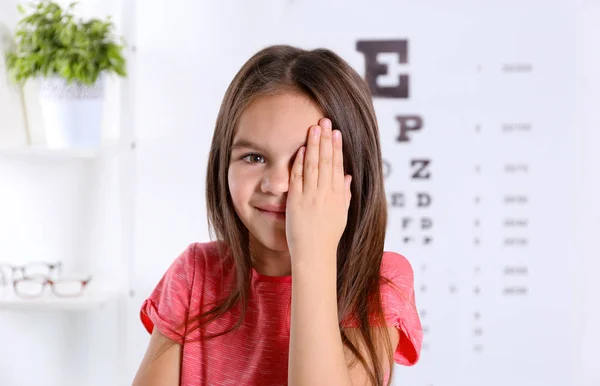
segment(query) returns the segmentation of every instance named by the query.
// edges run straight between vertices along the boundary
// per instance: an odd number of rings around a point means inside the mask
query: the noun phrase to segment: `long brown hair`
[[[260,50],[243,65],[226,91],[216,122],[207,168],[206,193],[209,228],[218,241],[220,256],[226,255],[233,260],[235,271],[233,289],[222,302],[193,320],[201,325],[217,319],[235,306],[241,310],[239,321],[231,329],[206,338],[215,337],[236,329],[242,324],[247,307],[251,276],[251,264],[248,231],[236,214],[229,191],[227,176],[232,142],[238,120],[250,102],[261,96],[288,91],[300,92],[310,98],[332,122],[333,128],[343,132],[344,171],[352,176],[351,199],[346,228],[339,243],[337,254],[337,293],[340,327],[343,343],[366,369],[372,385],[383,385],[385,368],[380,363],[378,341],[383,336],[391,381],[393,369],[392,349],[388,335],[371,327],[374,319],[379,327],[386,327],[380,296],[380,269],[387,223],[387,206],[384,188],[379,133],[369,87],[349,64],[332,51],[325,49],[306,50],[286,45],[275,45]],[[352,319],[367,353],[366,359],[344,330],[342,321]]]

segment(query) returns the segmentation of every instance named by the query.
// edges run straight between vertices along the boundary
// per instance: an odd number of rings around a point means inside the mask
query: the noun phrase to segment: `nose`
[[[261,189],[263,193],[269,193],[273,195],[281,195],[288,192],[289,186],[289,179],[291,170],[288,165],[283,165],[279,166],[275,165],[277,166],[272,166],[268,169],[263,178],[261,184]]]

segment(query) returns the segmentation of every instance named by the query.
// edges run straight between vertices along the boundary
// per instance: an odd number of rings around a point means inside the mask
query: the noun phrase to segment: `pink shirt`
[[[184,339],[186,318],[198,315],[199,311],[209,309],[211,304],[227,294],[232,280],[233,264],[223,265],[218,263],[217,242],[191,244],[172,264],[141,308],[141,321],[150,334],[155,326],[163,334],[183,346],[181,385],[186,386],[198,385],[225,386],[257,385],[264,386],[287,384],[288,353],[289,346],[291,297],[291,276],[275,277],[264,276],[252,269],[251,287],[247,313],[244,322],[239,329],[217,338],[199,341],[200,333],[197,329]],[[415,364],[419,359],[422,340],[422,328],[415,306],[412,269],[408,261],[401,255],[391,252],[384,252],[381,267],[381,275],[393,281],[400,291],[395,291],[388,285],[382,285],[381,291],[385,317],[388,325],[397,327],[400,332],[400,341],[395,350],[394,359],[396,363],[409,366]],[[236,307],[217,320],[204,327],[207,333],[219,332],[235,324],[239,314]]]

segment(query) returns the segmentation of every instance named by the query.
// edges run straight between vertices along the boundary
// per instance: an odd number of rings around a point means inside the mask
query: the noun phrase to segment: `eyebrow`
[[[238,139],[233,144],[231,149],[234,150],[237,148],[251,148],[256,149],[261,151],[265,150],[260,147],[260,146],[253,142],[249,140],[245,139]]]
[[[269,151],[265,149],[256,143],[250,140],[242,138],[240,138],[234,142],[231,148],[231,152],[235,151],[237,149],[243,148],[247,148],[254,149],[266,155]],[[305,142],[301,144],[298,144],[297,148],[295,151],[297,152],[299,148],[307,144]]]

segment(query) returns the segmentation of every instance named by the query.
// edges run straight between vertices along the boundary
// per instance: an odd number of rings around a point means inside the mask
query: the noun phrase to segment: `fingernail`
[[[315,126],[314,128],[313,126],[313,137],[315,138],[319,137],[320,133],[320,128],[319,126]]]
[[[331,121],[328,119],[326,118],[322,120],[322,124],[323,128],[327,130],[331,130]]]
[[[333,135],[334,139],[339,140],[341,137],[341,132],[339,130],[335,130],[334,132],[333,130]]]

